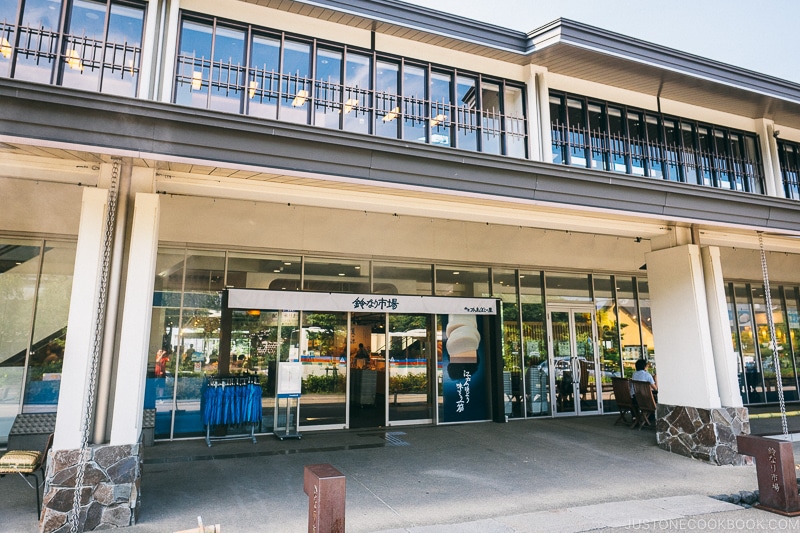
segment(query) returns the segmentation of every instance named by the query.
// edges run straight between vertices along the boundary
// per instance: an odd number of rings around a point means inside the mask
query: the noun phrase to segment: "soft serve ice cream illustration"
[[[452,314],[448,316],[448,322],[446,328],[446,346],[449,357],[450,363],[474,364],[478,362],[477,350],[480,343],[480,334],[478,330],[475,315]]]

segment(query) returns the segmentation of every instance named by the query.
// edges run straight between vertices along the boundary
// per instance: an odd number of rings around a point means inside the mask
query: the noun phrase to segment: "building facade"
[[[0,0],[0,192],[0,443],[19,414],[56,413],[54,454],[91,448],[98,462],[108,448],[130,460],[131,481],[138,488],[140,443],[150,412],[155,439],[235,437],[261,433],[590,415],[616,412],[610,378],[632,373],[636,359],[649,358],[660,381],[659,442],[664,448],[723,464],[737,462],[731,435],[747,431],[747,406],[799,401],[800,307],[800,85],[562,19],[525,34],[390,0],[225,0]],[[209,408],[215,384],[238,375],[256,388],[252,419],[221,418]],[[69,488],[48,484],[41,529],[51,532],[67,518],[47,502]],[[712,437],[686,446],[687,418],[713,419]],[[134,522],[138,498],[119,503]],[[99,511],[86,529],[112,521]],[[769,310],[778,342],[770,341]]]

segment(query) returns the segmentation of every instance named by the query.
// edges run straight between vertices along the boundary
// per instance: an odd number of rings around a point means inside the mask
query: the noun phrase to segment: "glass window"
[[[614,107],[608,107],[607,112],[609,127],[609,143],[611,162],[611,169],[616,172],[627,173],[628,169],[627,160],[626,137],[622,110]]]
[[[16,31],[18,0],[0,0],[0,77],[10,77],[13,48],[16,38]]]
[[[260,35],[253,35],[250,53],[250,69],[248,87],[248,114],[255,116],[274,119],[277,115],[277,101],[279,89],[280,69],[280,41],[276,38]]]
[[[0,366],[2,370],[0,376],[0,443],[5,444],[15,417],[19,412],[22,397],[23,379],[30,339],[35,301],[37,276],[40,262],[41,242],[3,238],[0,241],[0,325]]]
[[[211,74],[211,86],[209,108],[216,110],[234,113],[239,113],[241,109],[243,92],[245,80],[244,57],[244,31],[236,29],[217,26],[215,33],[213,63]]]
[[[482,130],[481,143],[481,151],[485,153],[501,154],[502,114],[500,103],[501,94],[499,85],[495,83],[491,83],[483,81],[481,84],[481,112],[482,116],[481,125]]]
[[[376,111],[375,124],[375,133],[381,136],[393,138],[398,138],[399,117],[401,113],[398,94],[399,64],[382,61],[378,61],[376,69],[375,94],[375,107]]]
[[[289,343],[293,350],[297,346],[303,370],[302,381],[302,393],[305,400],[301,402],[300,413],[300,422],[301,426],[338,425],[343,426],[346,421],[346,400],[347,360],[347,313],[305,312],[303,316],[302,328],[298,336],[294,329]]]
[[[430,99],[431,103],[430,118],[431,144],[443,146],[451,146],[451,125],[453,113],[451,103],[452,77],[448,74],[433,72],[431,75]]]
[[[144,8],[116,4],[112,4],[106,40],[104,66],[101,89],[103,93],[113,94],[123,96],[136,96],[138,86],[144,18]]]
[[[644,126],[641,113],[629,111],[627,113],[627,122],[631,170],[631,174],[641,176],[645,175],[644,161],[646,144],[645,137]]]
[[[47,241],[45,245],[37,295],[36,310],[31,347],[31,354],[26,386],[24,411],[28,412],[37,411],[56,411],[58,401],[69,310],[70,304],[76,247],[75,243],[62,243]]]
[[[604,410],[609,413],[617,410],[616,403],[613,393],[612,376],[622,377],[622,364],[619,346],[619,330],[615,294],[614,279],[610,276],[602,276],[594,275],[593,279],[596,316],[600,348],[599,357],[600,355],[602,395]]]
[[[591,157],[590,164],[591,168],[601,170],[607,170],[607,165],[606,163],[608,150],[606,144],[606,121],[604,111],[604,106],[600,104],[589,103],[587,107],[588,113]]]
[[[489,297],[489,273],[488,268],[437,265],[435,270],[436,280],[436,296],[473,297]]]
[[[456,147],[467,150],[477,151],[478,147],[478,127],[476,79],[462,76],[458,76],[456,81],[457,115],[457,134]]]
[[[648,281],[644,279],[636,278],[637,294],[637,300],[639,312],[639,326],[641,338],[641,344],[649,362],[652,372],[656,374],[656,368],[655,349],[652,328],[651,312]]]
[[[308,123],[309,100],[311,95],[310,64],[311,57],[309,44],[288,40],[284,42],[283,53],[281,92],[282,96],[279,120],[305,124]]]
[[[336,129],[340,128],[340,118],[343,112],[350,113],[358,101],[346,101],[342,108],[342,81],[341,77],[342,61],[342,52],[318,48],[316,56],[316,76],[314,100],[315,120],[315,125]]]
[[[549,103],[551,123],[552,162],[558,164],[566,164],[567,136],[567,130],[565,112],[565,108],[562,97],[551,95],[549,99]]]
[[[408,315],[391,313],[389,317],[389,393],[390,397],[389,408],[389,421],[409,421],[413,420],[426,421],[433,419],[433,389],[429,374],[435,360],[436,352],[432,332],[432,321],[430,315]]]
[[[649,177],[659,178],[663,178],[663,147],[661,135],[661,128],[659,122],[659,117],[648,114],[645,119],[646,131],[647,137],[648,153],[647,168]]]
[[[343,110],[344,116],[344,130],[362,133],[370,133],[372,99],[371,90],[371,75],[372,57],[353,53],[348,53],[346,57],[345,68],[344,106]]]
[[[548,272],[545,274],[546,284],[546,291],[547,301],[551,303],[562,302],[569,303],[573,302],[580,303],[588,303],[592,302],[590,280],[588,274],[580,274]]]
[[[99,89],[100,63],[102,59],[103,39],[106,7],[105,2],[82,0],[73,0],[69,17],[69,27],[66,33],[63,61],[64,65],[62,73],[62,85],[79,89],[95,91]]]
[[[677,122],[671,119],[663,119],[665,150],[664,154],[665,164],[664,168],[665,178],[671,181],[683,181],[681,178],[681,166],[680,151],[681,140]]]
[[[426,72],[423,68],[405,64],[403,68],[403,139],[422,142],[427,142],[426,118],[428,113],[426,102]]]
[[[300,290],[301,266],[301,258],[297,256],[268,255],[251,253],[229,252],[225,287],[279,290]]]
[[[639,317],[633,279],[620,277],[615,280],[615,284],[617,299],[617,307],[618,327],[621,346],[621,360],[623,377],[630,378],[635,370],[635,361],[643,357],[641,337],[639,327]]]
[[[587,158],[586,154],[587,146],[587,141],[586,120],[584,106],[584,101],[572,98],[568,98],[567,103],[567,114],[569,129],[569,141],[570,149],[569,153],[570,161],[570,165],[582,167],[587,167]]]
[[[184,20],[182,24],[179,54],[177,65],[178,72],[175,91],[175,103],[200,108],[207,108],[212,40],[212,26],[189,20]]]
[[[369,261],[328,259],[322,258],[305,258],[304,265],[304,290],[328,292],[370,293]]]
[[[550,414],[550,392],[548,374],[548,364],[547,339],[543,297],[542,292],[541,273],[521,271],[519,275],[522,330],[522,349],[525,365],[524,383],[526,398],[526,416],[541,416]]]
[[[61,6],[61,0],[27,0],[24,5],[22,20],[22,24],[19,30],[19,41],[21,45],[16,51],[16,61],[14,78],[41,83],[50,83],[56,54],[59,37]]]
[[[433,295],[433,272],[431,264],[411,264],[374,262],[373,267],[373,293],[382,294]]]
[[[525,416],[524,401],[525,395],[523,379],[523,362],[521,338],[519,304],[517,298],[517,281],[516,272],[512,270],[493,269],[492,296],[501,300],[502,342],[503,374],[504,393],[503,398],[505,415],[511,418],[521,418]]]
[[[506,86],[504,92],[504,110],[505,114],[504,129],[506,133],[506,155],[520,158],[524,158],[526,154],[526,124],[524,115],[523,92],[521,88],[517,87]]]

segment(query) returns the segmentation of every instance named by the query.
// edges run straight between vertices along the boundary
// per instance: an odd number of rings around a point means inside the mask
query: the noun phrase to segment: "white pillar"
[[[88,390],[96,328],[97,306],[102,268],[106,213],[108,204],[108,189],[85,188],[83,194],[69,313],[64,359],[53,446],[55,450],[80,448],[83,442],[82,425],[85,409],[86,395]]]
[[[136,444],[139,440],[142,428],[142,418],[150,333],[155,271],[158,245],[159,215],[159,195],[149,193],[137,193],[134,202],[134,211],[130,243],[130,257],[126,280],[125,299],[120,337],[111,439],[111,445]]]
[[[155,96],[159,101],[166,102],[171,102],[175,68],[176,57],[174,52],[177,48],[179,29],[180,0],[166,0],[164,8],[166,10],[163,45],[163,50],[167,51],[161,57],[163,60],[163,65],[158,75],[161,81],[161,90]]]
[[[163,17],[163,10],[165,6],[159,6],[162,0],[148,0],[147,13],[144,32],[145,38],[142,44],[141,59],[141,66],[139,76],[138,98],[149,100],[153,98],[153,91],[154,83],[158,82],[152,78],[158,73],[159,58],[160,52],[158,47],[159,37],[161,31],[159,19]]]
[[[702,264],[698,245],[683,245],[647,253],[646,258],[659,386],[659,403],[678,406],[690,406],[700,408],[717,408],[721,407],[715,371]]]
[[[529,141],[528,146],[529,159],[536,161],[542,161],[541,148],[541,129],[539,126],[541,118],[536,74],[530,65],[527,68],[526,98],[528,103],[527,114],[527,132]]]
[[[701,252],[708,309],[711,340],[720,399],[722,407],[742,407],[743,405],[739,387],[737,357],[733,349],[730,323],[725,295],[725,289],[720,258],[720,251],[717,246],[701,248]]]
[[[783,185],[777,148],[777,142],[774,136],[774,123],[770,120],[760,119],[755,121],[757,133],[762,141],[759,144],[763,164],[765,187],[765,192],[768,196],[779,197],[784,197],[785,193]]]
[[[552,162],[552,152],[551,121],[549,105],[549,88],[545,72],[538,72],[536,75],[536,88],[539,100],[539,119],[541,152],[541,162]]]

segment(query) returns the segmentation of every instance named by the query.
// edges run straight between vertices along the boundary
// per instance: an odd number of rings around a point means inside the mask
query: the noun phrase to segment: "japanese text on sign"
[[[464,378],[465,378],[463,383],[460,382],[456,384],[456,388],[458,395],[458,399],[456,403],[456,412],[460,413],[464,411],[465,405],[469,403],[470,399],[469,396],[470,392],[470,388],[469,384],[471,380],[470,372],[465,370],[464,373]]]
[[[399,304],[398,299],[394,298],[356,298],[353,302],[353,309],[378,309],[382,310],[387,309],[396,310]]]
[[[493,307],[488,306],[482,306],[472,307],[464,306],[464,313],[494,313]]]
[[[771,488],[776,492],[780,492],[780,487],[777,464],[776,449],[772,447],[768,447],[768,460],[770,464],[771,480],[772,481]]]

